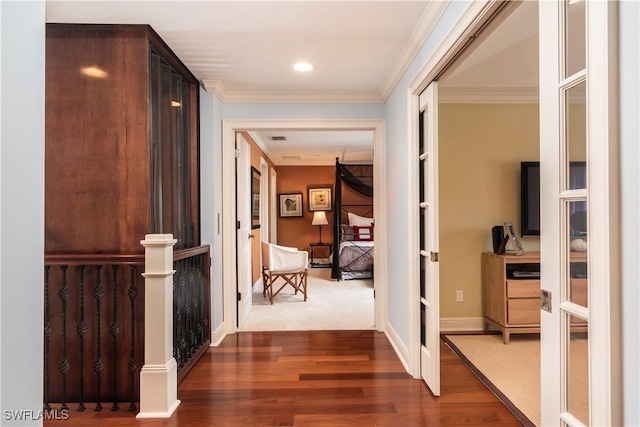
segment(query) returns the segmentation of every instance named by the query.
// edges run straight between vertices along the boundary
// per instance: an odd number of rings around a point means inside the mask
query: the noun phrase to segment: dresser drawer
[[[507,280],[507,284],[506,289],[507,298],[538,298],[540,294],[540,280]]]
[[[523,325],[540,324],[540,302],[539,298],[531,298],[527,299],[521,298],[523,299],[509,299],[507,302],[507,323],[513,325]]]

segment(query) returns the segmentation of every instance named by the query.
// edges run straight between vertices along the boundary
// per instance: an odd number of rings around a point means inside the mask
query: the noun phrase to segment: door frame
[[[236,198],[235,183],[235,133],[241,131],[264,130],[351,130],[358,131],[367,130],[373,132],[374,152],[374,215],[376,219],[376,229],[380,231],[376,238],[376,267],[374,271],[374,288],[376,297],[374,301],[374,314],[376,329],[383,332],[386,328],[387,316],[386,304],[387,298],[387,257],[386,186],[386,165],[384,153],[385,148],[385,124],[383,119],[347,120],[222,120],[222,244],[223,258],[222,262],[223,298],[223,321],[225,333],[230,334],[236,333],[238,329],[235,319],[237,318],[236,283],[236,211],[235,202]]]
[[[241,299],[237,301],[237,307],[243,307],[237,313],[236,324],[243,325],[251,312],[253,284],[252,277],[252,237],[247,236],[253,236],[250,195],[252,186],[251,181],[253,176],[251,162],[251,144],[242,133],[235,133],[236,143],[235,149],[239,156],[235,159],[236,165],[236,192],[239,184],[244,187],[240,189],[246,192],[247,196],[236,200],[236,214],[238,215],[235,219],[241,227],[235,230],[236,240],[236,247],[240,246],[236,255],[237,259],[235,295],[242,295]],[[249,282],[247,283],[237,279],[242,277]],[[245,240],[246,248],[241,246],[242,240]]]
[[[617,62],[617,4],[613,2],[587,1],[586,6],[586,69],[569,77],[562,78],[560,56],[564,39],[559,23],[563,16],[558,2],[540,3],[540,18],[555,22],[540,22],[541,44],[549,48],[540,54],[540,98],[541,177],[544,169],[551,192],[541,186],[541,203],[552,208],[544,210],[545,230],[541,235],[541,263],[547,267],[542,270],[543,287],[552,293],[550,312],[541,311],[541,368],[545,375],[541,375],[541,421],[543,425],[555,425],[563,422],[569,425],[580,425],[580,421],[566,410],[566,345],[567,335],[561,312],[572,312],[571,307],[562,307],[568,299],[561,291],[566,290],[566,251],[567,243],[560,238],[567,235],[563,228],[562,202],[570,199],[560,191],[560,165],[567,161],[563,158],[565,125],[561,103],[560,88],[586,77],[586,123],[588,227],[588,309],[585,317],[588,321],[589,424],[594,425],[622,425],[622,399],[620,303],[620,231],[618,119]]]
[[[419,212],[415,207],[419,205],[419,186],[417,165],[419,137],[419,115],[420,107],[419,96],[432,81],[436,81],[454,61],[461,58],[471,38],[476,39],[483,36],[486,32],[476,35],[492,17],[498,11],[506,7],[517,7],[517,2],[510,2],[504,3],[498,0],[472,2],[443,39],[430,58],[417,73],[407,88],[408,110],[408,136],[410,143],[407,152],[408,176],[411,177],[407,187],[408,195],[408,221],[412,228],[411,236],[408,240],[409,247],[407,253],[412,254],[407,263],[410,283],[419,284],[420,259],[418,255],[420,250],[419,231],[420,222]],[[408,308],[410,317],[409,326],[409,350],[408,371],[415,378],[420,378],[421,374],[420,310],[420,291],[419,286],[411,286],[409,298],[412,305]]]

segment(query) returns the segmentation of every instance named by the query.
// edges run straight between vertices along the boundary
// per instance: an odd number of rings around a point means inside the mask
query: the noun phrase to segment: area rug
[[[269,304],[269,299],[262,296],[262,286],[255,286],[253,294],[253,303],[252,310],[245,324],[238,328],[242,331],[274,331],[297,330],[345,330],[375,329],[374,315],[373,281],[369,279],[363,280],[345,280],[337,281],[331,279],[331,268],[310,268],[308,279],[308,297],[306,302],[301,294],[294,294],[292,286],[287,286],[274,299],[273,305]]]
[[[540,426],[540,343],[538,334],[525,334],[511,335],[509,345],[504,345],[501,335],[454,335],[450,334],[443,337],[444,340],[461,359],[512,411],[525,426]],[[570,386],[573,391],[571,405],[573,414],[588,423],[588,388],[586,371],[587,363],[586,357],[588,340],[584,339],[571,339],[574,358],[570,364],[575,369]]]

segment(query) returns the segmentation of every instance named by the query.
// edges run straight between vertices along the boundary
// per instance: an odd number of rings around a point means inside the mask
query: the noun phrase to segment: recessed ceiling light
[[[293,68],[298,71],[310,71],[314,68],[313,65],[310,64],[305,62],[299,62],[294,65]]]

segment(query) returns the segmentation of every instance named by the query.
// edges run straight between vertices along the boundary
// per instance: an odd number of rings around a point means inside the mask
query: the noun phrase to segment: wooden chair
[[[308,252],[304,251],[300,251],[294,248],[277,245],[261,241],[262,252],[263,296],[269,296],[270,303],[273,304],[273,298],[284,288],[288,285],[293,286],[296,295],[300,291],[304,297],[304,301],[307,301]],[[275,283],[278,279],[282,279],[284,283]],[[280,286],[274,292],[274,287]]]

